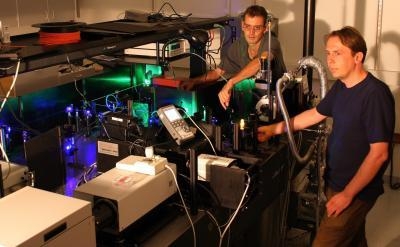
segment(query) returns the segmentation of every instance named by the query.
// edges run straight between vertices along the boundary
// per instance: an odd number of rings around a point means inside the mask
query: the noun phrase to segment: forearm
[[[389,143],[375,143],[370,145],[370,151],[366,157],[355,175],[351,180],[345,188],[343,192],[348,196],[354,198],[365,186],[369,184],[376,175],[384,163],[388,158],[389,150]]]
[[[219,69],[214,69],[216,70],[211,70],[204,74],[190,79],[190,80],[196,84],[199,84],[211,82],[215,81],[219,79],[223,73],[223,71]]]
[[[250,77],[255,75],[259,70],[260,68],[260,64],[258,58],[256,59],[254,59],[248,64],[239,72],[229,80],[229,83],[233,86],[239,82]]]
[[[304,129],[304,128],[319,122],[326,118],[326,116],[319,114],[315,107],[311,109],[306,111],[294,117],[289,119],[290,130],[293,131]],[[260,126],[257,130],[257,138],[259,142],[267,141],[270,137],[282,134],[288,131],[288,130],[285,120],[277,123],[263,126]]]
[[[284,121],[279,122],[274,124],[269,125],[269,127],[271,131],[271,135],[276,136],[274,135],[279,135],[285,133],[287,130],[286,125]]]
[[[290,128],[292,131],[296,131],[301,130],[318,123],[327,118],[323,115],[319,114],[315,107],[311,109],[307,110],[289,119]],[[286,124],[283,120],[282,122],[278,123],[276,127],[277,134],[281,134],[282,133],[287,132],[287,128]]]

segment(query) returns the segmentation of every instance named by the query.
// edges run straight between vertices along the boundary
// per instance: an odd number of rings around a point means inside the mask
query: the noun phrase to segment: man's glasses
[[[242,24],[242,29],[245,31],[250,31],[259,32],[264,30],[265,26],[263,25],[256,25],[254,26],[246,24]]]

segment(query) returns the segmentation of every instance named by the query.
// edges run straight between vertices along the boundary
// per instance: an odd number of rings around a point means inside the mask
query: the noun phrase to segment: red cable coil
[[[42,45],[58,45],[65,44],[78,43],[81,39],[80,35],[80,31],[72,32],[58,33],[54,33],[39,31],[39,43]]]

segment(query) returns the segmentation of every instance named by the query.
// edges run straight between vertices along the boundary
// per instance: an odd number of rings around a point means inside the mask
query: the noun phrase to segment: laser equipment
[[[114,168],[80,186],[75,191],[74,197],[90,201],[93,206],[93,215],[95,216],[97,229],[117,234],[121,232],[133,223],[176,192],[176,188],[172,174],[167,168],[155,175],[148,175]],[[168,164],[176,173],[176,164]]]

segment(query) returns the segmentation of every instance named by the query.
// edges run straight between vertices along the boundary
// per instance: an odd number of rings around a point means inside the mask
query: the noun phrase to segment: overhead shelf
[[[221,17],[219,18],[189,18],[185,21],[166,23],[162,23],[150,26],[142,23],[142,25],[133,24],[129,22],[121,20],[88,25],[82,28],[81,41],[75,44],[57,45],[46,46],[44,45],[38,45],[38,34],[35,33],[12,38],[13,45],[22,47],[15,51],[21,61],[19,73],[22,73],[55,65],[66,63],[70,61],[82,59],[104,54],[109,55],[124,50],[124,49],[138,46],[154,42],[159,42],[173,38],[178,35],[178,30],[185,28],[189,29],[202,28],[206,29],[212,28],[214,24],[227,24],[231,17]],[[15,66],[9,66],[10,68],[2,70],[2,74],[11,75],[15,73]]]

